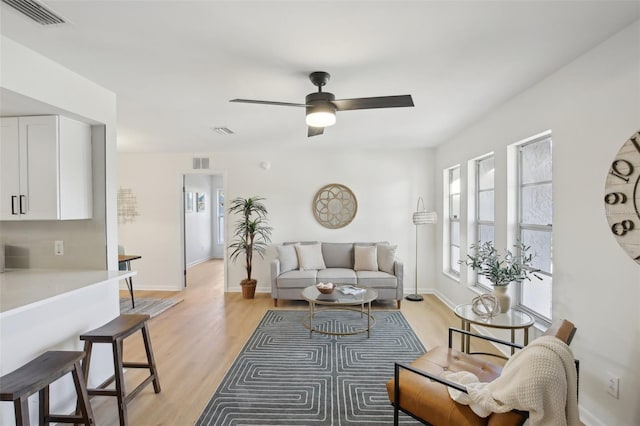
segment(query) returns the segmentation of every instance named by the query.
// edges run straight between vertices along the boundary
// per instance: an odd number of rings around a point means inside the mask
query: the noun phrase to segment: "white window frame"
[[[474,185],[474,212],[473,210],[475,236],[474,237],[473,243],[479,243],[481,233],[480,230],[481,226],[492,226],[494,233],[493,241],[495,245],[495,178],[495,171],[496,159],[493,153],[488,154],[478,158],[473,161]],[[494,216],[493,221],[483,220],[480,217],[480,193],[489,189],[481,190],[480,187],[480,163],[492,158],[494,166],[494,177],[491,189],[494,193]],[[492,291],[491,283],[487,280],[483,282],[481,280],[482,276],[476,273],[473,281],[473,285],[484,291]]]
[[[462,235],[461,222],[460,215],[455,218],[452,214],[452,201],[454,195],[458,195],[460,202],[459,211],[462,212],[462,190],[461,186],[462,178],[460,165],[459,164],[443,170],[443,193],[444,197],[443,208],[443,217],[444,221],[443,232],[443,272],[456,280],[460,280],[460,265],[452,258],[451,254],[454,247],[458,247],[458,251],[461,256],[461,252],[460,248]],[[453,244],[452,239],[453,225],[458,222],[460,245]],[[458,170],[458,192],[454,192],[455,188],[452,189],[452,181],[451,177],[454,170]]]
[[[530,186],[533,184],[523,185],[522,180],[522,149],[527,146],[536,143],[548,141],[552,144],[552,136],[551,131],[547,131],[531,137],[512,145],[513,150],[510,156],[515,166],[513,172],[509,175],[515,178],[515,184],[513,187],[513,195],[510,199],[509,205],[510,215],[514,220],[515,227],[509,234],[510,246],[517,246],[519,241],[522,241],[523,231],[532,230],[546,232],[550,233],[550,240],[553,245],[553,224],[541,225],[523,223],[522,190],[525,186]],[[525,282],[517,286],[516,285],[515,298],[516,305],[519,309],[528,313],[534,317],[536,321],[548,325],[551,323],[552,318],[534,310],[523,303],[522,285],[535,285],[535,282]],[[551,286],[553,287],[552,275],[552,271],[541,271],[536,273],[551,279]],[[536,182],[535,184],[553,184],[553,177],[551,181],[544,181]],[[552,312],[552,307],[553,301],[551,298],[550,302],[549,311]],[[553,260],[551,260],[551,269],[553,269]],[[550,247],[550,253],[552,253],[552,247]],[[533,276],[531,280],[537,280]]]

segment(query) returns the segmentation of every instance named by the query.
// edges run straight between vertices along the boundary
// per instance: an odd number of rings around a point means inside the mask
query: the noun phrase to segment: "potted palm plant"
[[[507,312],[510,306],[510,298],[507,293],[508,285],[512,282],[516,282],[520,283],[526,280],[530,281],[532,275],[542,281],[542,279],[536,272],[540,271],[531,267],[532,261],[535,255],[527,252],[531,249],[522,242],[515,246],[517,249],[516,255],[506,248],[504,256],[500,255],[494,246],[492,241],[488,241],[481,244],[480,242],[470,245],[471,254],[468,254],[466,260],[460,260],[459,263],[467,265],[479,275],[486,277],[491,283],[494,289],[494,293],[500,304],[500,312]]]
[[[234,263],[241,254],[243,254],[247,276],[241,282],[243,298],[254,298],[257,281],[252,278],[253,254],[258,253],[262,258],[270,240],[272,228],[268,226],[267,219],[267,210],[263,202],[265,198],[257,197],[246,198],[238,197],[231,201],[231,205],[228,212],[239,217],[235,225],[235,229],[233,233],[232,242],[229,246],[231,250],[230,258]]]

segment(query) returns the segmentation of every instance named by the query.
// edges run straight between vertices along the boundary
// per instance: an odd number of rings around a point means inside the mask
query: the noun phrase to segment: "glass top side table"
[[[478,315],[473,312],[471,304],[463,304],[455,307],[454,312],[457,317],[461,319],[461,328],[466,331],[470,331],[471,324],[475,324],[491,328],[506,329],[510,330],[511,334],[511,342],[515,344],[515,332],[519,329],[523,329],[523,344],[527,346],[529,338],[529,328],[534,324],[534,320],[532,316],[524,312],[512,309],[504,313],[500,313],[491,317],[486,318]],[[466,353],[470,353],[470,336],[465,336],[461,342],[461,350]],[[513,347],[510,354],[515,352]]]

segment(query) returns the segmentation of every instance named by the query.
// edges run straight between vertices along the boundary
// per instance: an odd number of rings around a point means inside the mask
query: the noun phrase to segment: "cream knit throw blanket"
[[[501,376],[489,383],[480,383],[474,374],[467,372],[446,372],[442,375],[449,380],[464,385],[468,391],[468,395],[450,388],[449,392],[452,398],[458,402],[467,405],[481,417],[486,417],[492,412],[501,413],[516,409],[530,412],[529,422],[531,426],[575,426],[580,424],[577,401],[577,382],[574,358],[571,350],[564,342],[552,336],[542,336],[511,357],[504,367]]]

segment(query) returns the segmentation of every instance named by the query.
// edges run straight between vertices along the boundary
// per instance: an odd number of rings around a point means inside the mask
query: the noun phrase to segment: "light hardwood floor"
[[[235,358],[267,310],[274,309],[270,294],[256,294],[255,299],[245,301],[240,293],[223,293],[223,264],[221,260],[213,260],[193,267],[188,272],[186,289],[178,294],[185,300],[149,322],[149,326],[162,389],[162,393],[154,394],[152,386],[148,386],[128,404],[129,425],[136,426],[169,425],[174,426],[193,425]],[[427,349],[446,344],[448,326],[460,327],[460,323],[448,307],[433,296],[427,296],[423,302],[403,301],[401,310]],[[93,397],[92,402],[97,425],[118,425],[117,410],[114,397]],[[124,347],[125,360],[144,362],[144,351],[139,333],[125,340]],[[143,377],[141,371],[128,371],[124,376],[129,389],[133,388]],[[307,309],[307,302],[281,301],[277,309]],[[176,292],[160,292],[138,291],[136,297],[176,297]],[[374,303],[374,309],[393,309],[396,303]],[[120,295],[126,297],[126,291]]]

